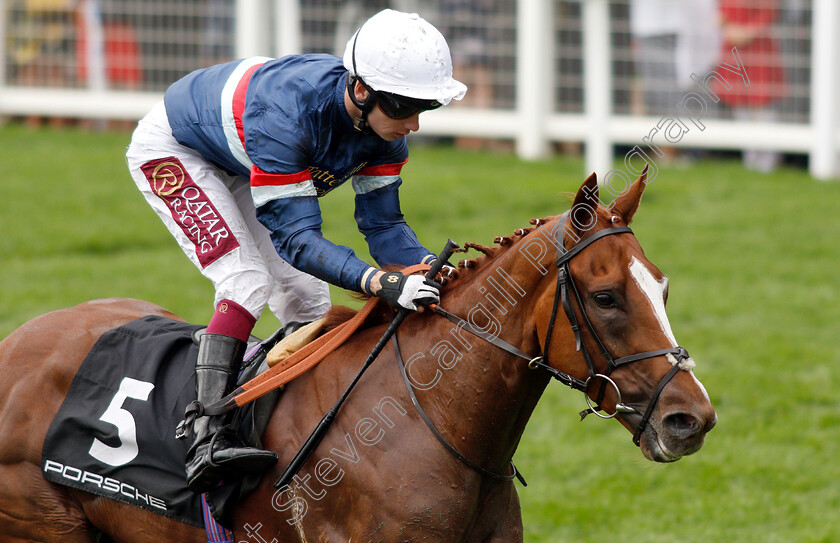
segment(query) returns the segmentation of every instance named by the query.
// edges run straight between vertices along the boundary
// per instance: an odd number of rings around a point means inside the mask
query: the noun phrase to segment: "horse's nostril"
[[[663,421],[664,426],[670,433],[676,437],[685,438],[690,437],[701,431],[702,425],[696,417],[687,413],[673,413],[666,416]]]

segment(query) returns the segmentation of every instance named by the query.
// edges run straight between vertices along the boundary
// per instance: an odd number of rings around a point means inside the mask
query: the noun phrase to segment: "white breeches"
[[[183,251],[215,288],[214,304],[223,299],[233,300],[259,318],[266,304],[282,323],[311,321],[323,315],[330,307],[329,289],[325,282],[298,270],[278,256],[267,230],[257,219],[248,181],[239,176],[231,176],[210,163],[195,151],[178,143],[171,133],[164,106],[161,101],[139,123],[127,152],[127,161],[132,177],[145,198],[178,242]]]

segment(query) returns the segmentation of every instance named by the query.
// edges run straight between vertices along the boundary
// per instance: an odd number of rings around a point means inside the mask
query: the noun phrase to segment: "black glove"
[[[436,282],[417,275],[405,275],[397,271],[387,273],[380,278],[381,289],[377,292],[377,296],[383,298],[393,307],[409,309],[416,311],[419,305],[426,305],[439,302],[439,293],[441,285]]]

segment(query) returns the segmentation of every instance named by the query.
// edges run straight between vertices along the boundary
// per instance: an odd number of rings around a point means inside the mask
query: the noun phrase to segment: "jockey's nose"
[[[404,123],[405,128],[413,132],[417,132],[419,129],[419,117],[420,113],[419,112],[405,119],[405,125]]]

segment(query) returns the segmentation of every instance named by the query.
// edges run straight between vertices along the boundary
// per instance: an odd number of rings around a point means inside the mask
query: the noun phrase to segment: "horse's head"
[[[599,205],[598,184],[594,174],[583,183],[575,198],[572,209],[543,227],[552,228],[558,251],[556,283],[553,274],[546,275],[548,287],[537,304],[535,318],[540,343],[545,346],[545,364],[572,377],[572,386],[584,389],[593,412],[605,418],[614,416],[634,434],[634,440],[648,459],[663,462],[673,461],[697,451],[703,445],[705,434],[716,424],[716,415],[705,389],[693,374],[694,362],[675,340],[665,310],[668,293],[668,279],[645,255],[637,240],[627,226],[638,208],[646,182],[645,173],[607,208]]]

